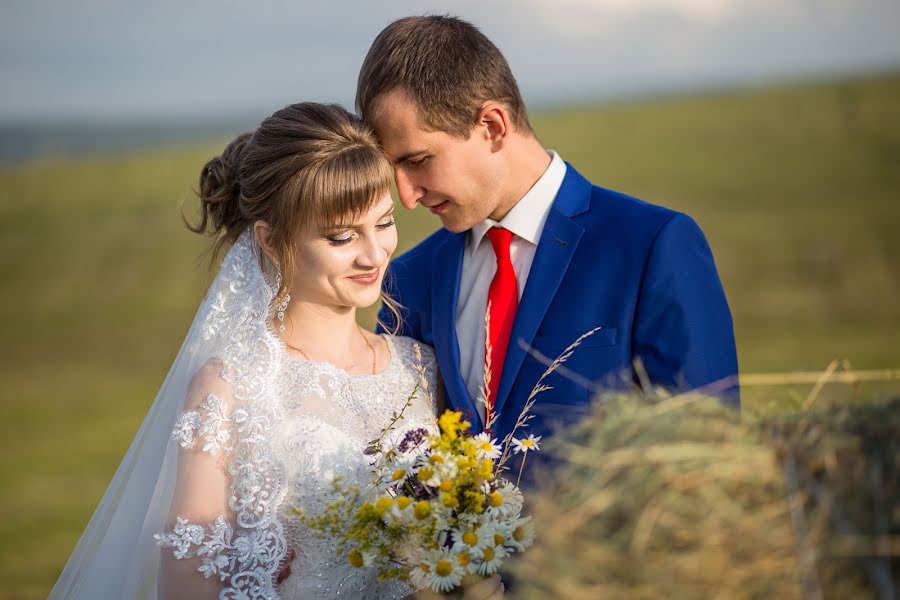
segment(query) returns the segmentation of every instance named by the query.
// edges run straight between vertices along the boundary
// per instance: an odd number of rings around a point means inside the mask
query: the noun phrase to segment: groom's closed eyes
[[[394,161],[393,164],[398,167],[404,164],[412,167],[419,166],[428,160],[431,157],[426,150],[420,150],[414,152],[406,153]]]

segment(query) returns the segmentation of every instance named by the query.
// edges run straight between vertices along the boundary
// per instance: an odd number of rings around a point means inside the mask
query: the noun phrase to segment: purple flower
[[[407,431],[397,448],[400,452],[405,453],[417,447],[424,442],[428,432],[425,428],[418,428]]]

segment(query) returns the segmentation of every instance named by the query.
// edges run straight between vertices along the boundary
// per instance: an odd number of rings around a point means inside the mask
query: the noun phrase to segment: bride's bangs
[[[312,188],[307,204],[314,214],[310,215],[321,229],[339,228],[351,222],[369,210],[379,200],[390,191],[393,178],[393,170],[387,158],[376,149],[363,146],[354,146],[323,162],[311,178]]]

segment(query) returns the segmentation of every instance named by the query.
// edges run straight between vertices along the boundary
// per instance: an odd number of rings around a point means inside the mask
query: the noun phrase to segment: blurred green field
[[[532,120],[540,138],[596,183],[691,213],[707,232],[734,315],[741,368],[745,372],[823,369],[833,357],[847,358],[855,369],[900,367],[900,75],[873,79],[576,108],[535,114]],[[194,147],[40,162],[0,169],[0,449],[0,513],[0,598],[37,598],[47,595],[140,423],[179,346],[211,275],[202,254],[207,242],[183,229],[179,207],[194,208],[192,189],[201,164],[225,142],[217,141]],[[401,249],[409,247],[438,224],[430,214],[417,211],[400,215]],[[744,404],[754,411],[752,393]]]

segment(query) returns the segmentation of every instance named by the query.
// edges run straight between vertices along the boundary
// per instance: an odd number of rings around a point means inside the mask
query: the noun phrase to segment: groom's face
[[[490,140],[480,126],[476,125],[468,139],[464,140],[441,131],[426,130],[422,126],[416,106],[402,90],[393,90],[383,98],[373,125],[386,153],[394,166],[397,187],[401,203],[410,210],[420,203],[439,217],[446,229],[456,232],[464,231],[488,217],[498,205],[499,164]]]

